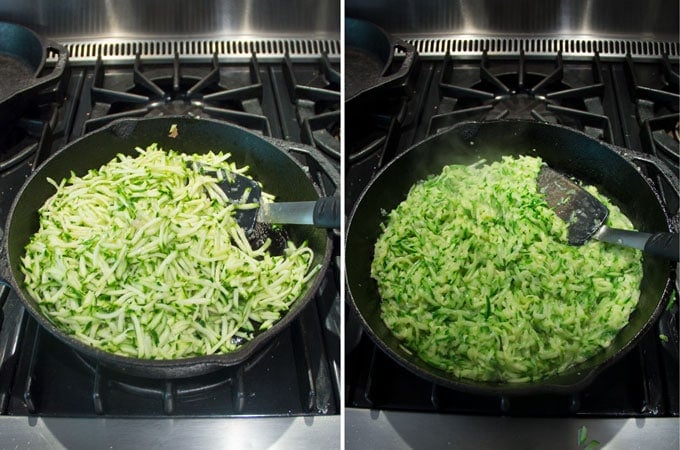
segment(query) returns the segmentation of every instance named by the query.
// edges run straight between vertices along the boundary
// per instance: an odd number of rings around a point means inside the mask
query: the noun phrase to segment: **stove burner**
[[[120,117],[154,117],[166,115],[189,115],[199,117],[211,117],[233,122],[266,135],[272,135],[269,120],[264,116],[261,103],[263,87],[257,58],[253,55],[246,70],[232,70],[224,74],[220,70],[218,58],[214,56],[209,66],[203,69],[192,69],[180,70],[179,55],[176,53],[172,70],[168,72],[165,68],[143,68],[138,54],[134,65],[132,82],[125,80],[106,80],[101,56],[97,61],[91,90],[92,112],[91,118],[85,122],[85,131],[91,131]]]
[[[558,101],[548,99],[544,93],[538,93],[532,88],[527,88],[516,84],[518,78],[516,73],[505,73],[495,77],[502,85],[507,87],[508,91],[504,89],[498,94],[498,86],[485,80],[472,86],[472,88],[481,92],[493,93],[493,97],[487,100],[471,98],[462,98],[455,103],[454,111],[467,110],[479,106],[479,100],[484,106],[484,119],[536,119],[547,122],[564,124],[574,128],[583,129],[583,125],[576,119],[566,116],[561,116],[550,110],[548,106],[560,106]],[[586,106],[582,99],[566,99],[562,106],[578,109],[585,110]],[[525,83],[530,86],[537,86],[544,77],[540,74],[527,73],[525,77]],[[551,87],[551,91],[563,91],[572,88],[561,82],[555,82]]]
[[[188,100],[177,99],[177,100],[170,99],[164,102],[159,102],[150,104],[150,110],[144,117],[156,117],[170,115],[188,115],[194,117],[207,117],[208,115],[203,112],[202,104]]]
[[[601,69],[598,54],[595,54],[593,69],[593,84],[573,88],[563,80],[564,71],[561,52],[558,52],[554,69],[547,73],[537,73],[527,72],[524,51],[520,52],[519,63],[516,71],[498,74],[492,73],[486,50],[481,59],[479,81],[470,86],[462,86],[452,82],[453,68],[453,61],[448,53],[445,58],[439,88],[442,99],[439,112],[431,118],[428,134],[432,134],[462,120],[521,119],[532,119],[545,122],[563,124],[586,132],[595,137],[612,141],[611,125],[608,118],[603,114],[601,102],[604,86],[601,80]]]

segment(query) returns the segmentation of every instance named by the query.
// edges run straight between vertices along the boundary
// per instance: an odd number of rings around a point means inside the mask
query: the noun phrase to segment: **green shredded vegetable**
[[[567,244],[567,225],[556,216],[537,189],[537,176],[543,161],[533,157],[506,158],[485,166],[482,162],[469,166],[453,165],[445,167],[441,173],[413,186],[406,199],[389,214],[375,248],[371,271],[382,297],[381,316],[387,326],[405,347],[433,366],[471,380],[501,382],[527,382],[553,375],[587,359],[609,345],[637,305],[642,274],[641,253],[636,250],[595,242],[576,247]],[[632,224],[612,203],[588,187],[610,210],[608,225],[631,230]]]
[[[586,443],[587,437],[587,427],[584,425],[578,429],[577,434],[577,443],[579,447],[584,445]]]
[[[40,228],[32,237],[21,261],[27,289],[50,320],[64,331],[91,346],[120,355],[150,359],[171,359],[231,352],[252,338],[257,331],[268,329],[282,317],[304,290],[306,284],[320,268],[313,266],[313,251],[304,243],[298,246],[289,241],[282,255],[269,254],[269,239],[259,248],[251,248],[244,231],[234,220],[236,208],[253,206],[232,204],[217,184],[221,169],[246,173],[227,160],[230,154],[212,153],[191,155],[163,150],[153,144],[134,156],[121,155],[97,170],[52,183],[58,191],[40,208]]]

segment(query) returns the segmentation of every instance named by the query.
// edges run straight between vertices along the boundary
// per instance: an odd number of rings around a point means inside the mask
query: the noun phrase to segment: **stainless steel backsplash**
[[[231,58],[248,58],[251,53],[276,58],[289,54],[302,57],[324,53],[335,59],[340,58],[340,24],[343,16],[339,0],[28,0],[0,0],[0,20],[18,22],[66,45],[74,62],[86,62],[100,55],[106,60],[117,61],[132,58],[139,52],[143,55],[161,59],[171,58],[176,52],[201,58],[215,54]],[[597,51],[603,57],[620,57],[627,54],[642,58],[680,55],[680,2],[676,0],[540,0],[345,0],[346,15],[372,21],[393,35],[414,44],[422,57],[439,57],[445,53],[477,57],[484,49],[491,54],[524,52],[541,55],[560,50],[567,57],[577,57]]]
[[[404,38],[429,37],[450,37],[455,35],[484,36],[507,36],[582,37],[636,39],[677,42],[679,38],[679,0],[545,0],[534,1],[526,0],[424,0],[420,1],[402,0],[346,0],[345,5],[347,16],[368,20],[380,25],[392,34]]]
[[[28,0],[24,1],[0,0],[0,20],[20,23],[58,41],[93,40],[105,38],[140,39],[167,37],[182,38],[217,37],[235,37],[329,39],[340,39],[340,0],[149,0]]]

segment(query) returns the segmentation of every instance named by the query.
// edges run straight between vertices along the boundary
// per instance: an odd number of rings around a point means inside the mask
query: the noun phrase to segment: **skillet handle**
[[[392,50],[399,49],[405,51],[406,55],[399,69],[395,73],[388,75],[384,75],[380,80],[378,86],[384,86],[396,80],[400,80],[404,78],[409,74],[415,63],[417,56],[417,52],[413,46],[400,39],[396,39],[392,45]],[[389,71],[389,66],[384,69]]]
[[[340,210],[341,202],[339,196],[333,196],[329,197],[323,197],[316,201],[313,213],[313,217],[314,225],[318,227],[338,229],[340,228]]]
[[[50,73],[37,77],[38,84],[41,86],[57,79],[61,77],[66,68],[68,60],[68,52],[65,47],[52,41],[47,41],[45,45],[46,49],[58,53],[58,60]]]
[[[648,164],[654,167],[657,172],[662,176],[673,190],[676,195],[680,196],[680,191],[678,185],[678,179],[676,174],[662,161],[654,156],[641,153],[623,149],[623,150],[629,152],[628,159]]]
[[[680,199],[680,185],[677,174],[670,169],[665,163],[658,158],[654,156],[634,151],[623,149],[617,147],[625,158],[633,162],[643,163],[654,168],[656,174],[659,178],[659,182],[672,191],[671,195],[675,195],[675,197]],[[667,214],[669,221],[670,231],[680,232],[680,211],[668,211]]]

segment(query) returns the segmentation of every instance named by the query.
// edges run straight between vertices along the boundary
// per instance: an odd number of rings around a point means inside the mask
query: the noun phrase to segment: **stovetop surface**
[[[261,64],[254,54],[248,62],[234,62],[184,60],[177,55],[174,60],[145,62],[142,57],[130,64],[94,64],[73,66],[62,80],[42,93],[0,142],[0,222],[5,225],[14,196],[30,173],[65,144],[119,117],[150,117],[166,115],[185,115],[223,120],[284,142],[287,151],[308,169],[309,177],[327,196],[339,189],[339,62],[322,55],[313,60],[298,61],[287,57]],[[332,234],[334,250],[332,263],[314,300],[292,324],[243,364],[188,379],[160,380],[128,376],[89,361],[41,328],[24,310],[19,299],[8,284],[0,287],[0,415],[91,418],[100,417],[265,417],[322,416],[339,414],[340,335],[339,330],[339,237]]]
[[[525,119],[561,124],[584,132],[597,139],[654,156],[668,169],[659,170],[654,164],[642,169],[660,188],[669,211],[677,217],[678,207],[677,189],[661,172],[668,170],[678,174],[678,127],[680,123],[678,85],[678,61],[665,58],[653,61],[639,61],[629,57],[616,60],[601,60],[596,53],[592,58],[563,60],[558,52],[552,58],[528,57],[521,53],[517,56],[489,57],[484,53],[480,59],[442,57],[422,59],[405,82],[385,92],[373,111],[367,112],[357,123],[363,123],[362,133],[348,134],[346,142],[347,166],[345,179],[346,211],[350,213],[361,192],[388,162],[427,137],[457,123],[468,120]],[[679,390],[677,322],[678,314],[677,302],[663,314],[660,321],[630,353],[600,374],[591,385],[580,392],[566,395],[536,395],[515,397],[474,395],[442,387],[427,381],[408,371],[379,349],[363,331],[356,313],[346,300],[346,362],[345,405],[352,413],[347,420],[362,420],[361,410],[367,409],[411,413],[437,413],[486,417],[561,417],[598,418],[677,417]]]

